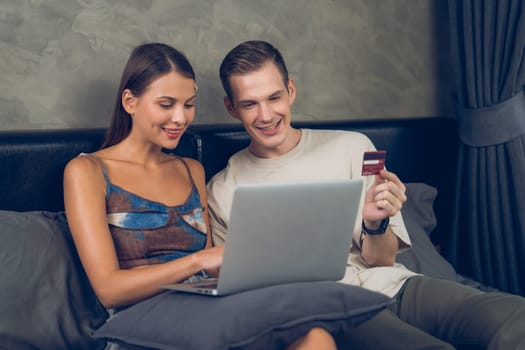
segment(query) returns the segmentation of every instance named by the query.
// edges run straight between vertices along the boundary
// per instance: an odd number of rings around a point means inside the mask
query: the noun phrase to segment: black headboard
[[[440,231],[447,231],[451,224],[454,181],[456,170],[458,141],[457,134],[457,122],[453,119],[440,117],[411,119],[351,121],[320,121],[295,123],[296,127],[324,128],[359,131],[369,136],[378,149],[387,149],[387,167],[398,174],[404,182],[424,182],[437,188],[439,192],[434,206],[438,221],[438,226],[435,236],[441,235]],[[89,129],[81,130],[58,130],[0,131],[0,209],[24,211],[31,210],[43,210],[58,211],[63,209],[62,172],[67,162],[82,152],[92,152],[99,148],[105,133],[105,129]],[[190,129],[183,137],[174,152],[180,155],[200,160],[204,165],[208,178],[224,167],[230,155],[246,146],[249,140],[248,136],[240,124],[218,124],[216,125],[192,125]]]

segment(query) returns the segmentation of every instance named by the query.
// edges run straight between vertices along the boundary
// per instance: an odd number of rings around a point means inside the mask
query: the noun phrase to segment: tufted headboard
[[[439,241],[441,235],[446,235],[451,223],[454,178],[456,171],[458,139],[456,120],[449,118],[438,117],[430,118],[383,120],[296,122],[295,127],[323,128],[359,131],[369,136],[378,148],[388,150],[386,167],[398,174],[404,182],[424,182],[437,188],[439,192],[435,204],[435,210],[438,220],[438,227],[433,235],[434,239]],[[0,131],[0,209],[21,211],[36,210],[58,211],[63,209],[62,172],[67,162],[82,152],[91,152],[97,150],[104,137],[105,129],[67,129],[65,130],[44,130]],[[199,160],[204,164],[208,178],[224,167],[230,155],[248,144],[248,137],[240,124],[192,125],[184,136],[174,153]]]

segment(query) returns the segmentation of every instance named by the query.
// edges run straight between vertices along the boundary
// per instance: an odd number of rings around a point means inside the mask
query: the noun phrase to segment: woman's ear
[[[128,114],[133,115],[134,113],[135,108],[136,104],[136,98],[133,94],[129,89],[125,89],[122,94],[121,100],[123,107],[126,111]]]

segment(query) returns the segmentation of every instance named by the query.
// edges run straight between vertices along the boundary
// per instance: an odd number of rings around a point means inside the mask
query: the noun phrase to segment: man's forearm
[[[372,235],[362,234],[361,239],[361,255],[365,262],[370,266],[391,266],[395,263],[395,259],[399,246],[399,242],[398,238],[393,231],[390,226],[389,226],[384,234],[376,235]]]

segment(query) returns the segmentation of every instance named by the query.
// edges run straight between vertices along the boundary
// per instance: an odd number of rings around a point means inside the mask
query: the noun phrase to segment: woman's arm
[[[201,204],[203,208],[203,219],[206,225],[207,239],[206,248],[210,248],[213,247],[212,231],[209,217],[208,200],[207,190],[206,185],[205,172],[202,164],[195,160],[190,158],[185,158],[184,160],[188,165],[196,186],[199,193]],[[206,268],[205,269],[209,274],[213,276],[217,276],[219,272],[220,265],[222,264],[222,254],[221,256],[221,261],[216,267]]]
[[[222,247],[207,249],[167,263],[126,270],[120,269],[117,256],[106,217],[105,182],[99,164],[94,160],[87,157],[78,157],[69,162],[64,171],[64,197],[66,213],[69,225],[80,259],[93,288],[103,305],[109,308],[127,305],[143,300],[161,291],[160,285],[177,282],[185,279],[203,269],[212,269],[220,266],[222,259]],[[208,216],[203,219],[209,229]]]

